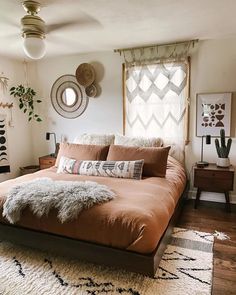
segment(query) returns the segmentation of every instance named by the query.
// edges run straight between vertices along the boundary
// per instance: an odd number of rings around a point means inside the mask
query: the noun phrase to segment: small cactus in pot
[[[219,139],[215,139],[215,144],[218,156],[217,166],[222,167],[229,167],[230,165],[229,157],[228,157],[230,150],[232,142],[232,140],[233,139],[229,138],[226,145],[225,132],[225,131],[226,130],[222,129],[220,131],[220,141],[219,143]]]

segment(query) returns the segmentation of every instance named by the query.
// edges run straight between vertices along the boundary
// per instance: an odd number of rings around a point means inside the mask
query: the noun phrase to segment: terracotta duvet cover
[[[74,220],[61,224],[57,218],[55,211],[51,211],[48,216],[38,218],[32,214],[28,208],[23,211],[21,219],[16,225],[27,228],[56,234],[68,237],[100,244],[147,254],[152,252],[156,247],[161,237],[164,232],[173,213],[177,202],[185,187],[186,179],[184,168],[175,160],[169,156],[166,176],[165,178],[153,177],[148,177],[141,180],[124,179],[105,177],[84,176],[64,174],[57,174],[55,167],[7,181],[0,184],[0,223],[8,223],[2,216],[2,209],[7,193],[14,185],[40,177],[48,177],[55,180],[81,181],[85,180],[89,180],[106,185],[116,193],[117,197],[112,201],[96,206],[84,211]]]

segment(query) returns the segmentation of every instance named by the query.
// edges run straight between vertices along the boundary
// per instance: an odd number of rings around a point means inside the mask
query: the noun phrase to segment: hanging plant
[[[35,120],[38,122],[40,122],[43,120],[35,113],[34,108],[34,103],[40,103],[43,101],[39,100],[35,100],[36,93],[33,89],[29,87],[24,87],[23,85],[19,85],[16,87],[12,87],[10,90],[10,94],[19,100],[19,108],[24,111],[23,112],[28,114],[28,121]]]

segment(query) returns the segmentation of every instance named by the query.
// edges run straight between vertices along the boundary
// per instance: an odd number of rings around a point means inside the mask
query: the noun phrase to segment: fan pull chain
[[[27,62],[24,60],[23,64],[24,68],[24,78],[26,87],[29,87],[28,78],[28,71]]]

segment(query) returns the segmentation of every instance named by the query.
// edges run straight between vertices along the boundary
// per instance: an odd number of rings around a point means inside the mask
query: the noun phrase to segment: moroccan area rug
[[[213,259],[213,245],[214,237],[212,234],[179,228],[174,228],[171,242],[168,246],[163,256],[158,270],[154,279],[140,275],[120,270],[116,270],[106,267],[104,267],[56,256],[21,246],[14,245],[6,242],[0,242],[0,295],[23,295],[27,294],[34,295],[102,295],[106,294],[141,295],[186,295],[188,294],[195,295],[211,294]]]

